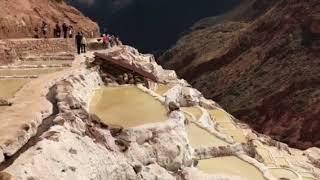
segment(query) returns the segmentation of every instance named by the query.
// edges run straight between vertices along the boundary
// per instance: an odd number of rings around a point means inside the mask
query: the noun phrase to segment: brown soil
[[[316,0],[282,0],[275,3],[273,7],[266,6],[267,12],[256,18],[251,22],[244,23],[234,22],[226,22],[216,25],[210,24],[206,27],[198,28],[180,40],[175,47],[167,52],[160,58],[160,62],[167,68],[175,69],[179,75],[186,79],[206,96],[215,100],[225,107],[231,113],[241,120],[248,123],[259,132],[267,134],[292,146],[304,149],[313,146],[320,146],[320,134],[316,132],[320,127],[320,46],[320,3]]]
[[[20,38],[31,37],[35,36],[34,28],[38,27],[40,32],[40,27],[43,20],[49,24],[49,37],[53,37],[53,29],[56,23],[60,22],[60,26],[64,22],[73,25],[75,31],[83,31],[90,36],[93,31],[94,35],[98,35],[99,31],[97,24],[92,21],[88,18],[84,16],[81,12],[72,7],[67,5],[64,1],[60,0],[2,0],[0,4],[0,38]]]

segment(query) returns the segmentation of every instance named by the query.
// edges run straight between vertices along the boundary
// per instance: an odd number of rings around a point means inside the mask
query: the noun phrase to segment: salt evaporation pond
[[[190,123],[187,127],[188,138],[190,143],[193,148],[206,147],[210,147],[214,146],[216,147],[221,146],[225,146],[229,145],[228,143],[220,139],[214,135],[208,132],[207,130],[203,129],[195,124],[194,123]]]
[[[123,127],[133,127],[145,124],[150,123],[160,122],[168,119],[166,107],[159,101],[150,95],[144,92],[138,88],[134,86],[125,86],[121,87],[105,87],[100,89],[96,91],[94,96],[91,101],[90,106],[90,112],[97,115],[105,124],[112,125],[119,125]]]
[[[199,169],[206,173],[211,174],[230,175],[235,176],[239,176],[247,180],[264,180],[263,174],[254,166],[234,156],[227,156],[225,157],[221,157],[208,159],[204,160],[200,160],[198,165]]]

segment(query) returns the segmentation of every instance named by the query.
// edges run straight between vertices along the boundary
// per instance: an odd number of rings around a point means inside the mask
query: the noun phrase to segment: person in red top
[[[109,43],[110,39],[108,35],[103,34],[103,43],[107,49],[109,47]]]

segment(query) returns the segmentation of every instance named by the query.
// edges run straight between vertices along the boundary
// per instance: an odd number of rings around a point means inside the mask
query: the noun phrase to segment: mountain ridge
[[[159,62],[166,68],[175,69],[179,76],[186,79],[207,97],[216,101],[241,120],[247,123],[259,132],[267,134],[292,146],[304,149],[313,146],[320,146],[320,138],[315,132],[320,126],[319,120],[320,112],[318,108],[320,104],[319,85],[319,45],[320,24],[319,19],[319,3],[315,1],[283,0],[275,3],[267,4],[263,13],[252,21],[238,22],[239,16],[234,19],[217,24],[211,24],[196,29],[178,41],[176,45],[159,58]]]

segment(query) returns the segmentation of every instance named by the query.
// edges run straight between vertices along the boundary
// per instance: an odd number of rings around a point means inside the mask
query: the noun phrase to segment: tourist
[[[57,23],[54,30],[54,37],[56,38],[60,38],[61,36],[61,28],[59,24],[60,23]]]
[[[109,35],[103,34],[103,43],[106,48],[109,48]]]
[[[47,39],[48,28],[48,24],[47,23],[43,21],[41,29],[42,29],[42,33],[45,39],[46,37]]]
[[[35,27],[34,31],[35,33],[34,38],[37,38],[38,40],[39,36],[39,31],[38,27]]]
[[[118,35],[116,38],[116,42],[117,46],[123,45],[122,44],[122,43]]]
[[[77,53],[80,54],[81,54],[81,46],[83,37],[79,31],[75,37],[75,41],[77,48]]]
[[[113,47],[116,45],[115,38],[114,34],[113,36],[112,34],[109,39],[110,39],[110,46]]]
[[[86,53],[86,50],[87,42],[86,38],[83,33],[81,33],[82,37],[81,44],[81,53]]]
[[[67,38],[68,27],[66,23],[63,23],[62,27],[63,33],[63,37],[66,38]]]
[[[68,29],[68,32],[69,38],[73,38],[73,26],[71,24]]]

